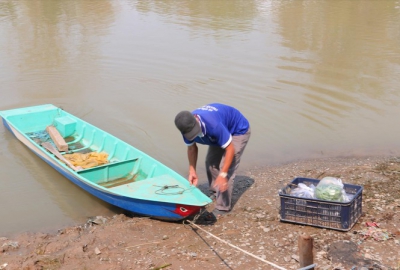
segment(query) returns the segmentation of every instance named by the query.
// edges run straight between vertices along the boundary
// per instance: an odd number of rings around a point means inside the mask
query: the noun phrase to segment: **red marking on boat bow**
[[[186,217],[195,214],[199,212],[201,208],[200,206],[196,206],[184,205],[176,204],[176,207],[174,211],[173,212],[184,217]]]

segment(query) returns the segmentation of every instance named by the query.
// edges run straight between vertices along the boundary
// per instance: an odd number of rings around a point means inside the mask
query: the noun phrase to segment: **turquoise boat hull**
[[[56,170],[75,184],[103,201],[133,213],[164,220],[181,220],[195,216],[212,201],[196,187],[189,184],[187,180],[175,171],[136,148],[106,132],[63,110],[50,104],[0,111],[4,126],[19,140],[43,160]],[[43,131],[50,125],[55,126],[59,132],[64,137],[69,147],[68,153],[99,152],[104,152],[108,154],[108,163],[87,169],[74,170],[46,149],[36,140],[32,138],[30,134]],[[67,153],[59,152],[63,155]]]

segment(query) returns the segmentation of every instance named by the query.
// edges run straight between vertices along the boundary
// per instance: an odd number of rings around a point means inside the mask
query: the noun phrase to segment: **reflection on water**
[[[12,54],[12,64],[2,67],[6,69],[13,67],[15,80],[21,82],[14,89],[14,93],[20,95],[15,98],[17,104],[22,100],[32,99],[40,101],[49,97],[58,98],[74,95],[76,99],[81,98],[79,89],[76,85],[82,83],[83,79],[77,78],[72,82],[75,86],[66,89],[62,86],[75,73],[79,73],[81,69],[86,70],[90,67],[91,72],[96,72],[99,68],[97,57],[100,53],[98,45],[102,36],[107,35],[107,29],[114,19],[112,1],[64,1],[42,0],[35,1],[27,0],[16,1],[5,0],[0,7],[1,13],[4,17],[1,22],[1,27],[6,30],[7,39],[2,38],[2,47],[6,48],[8,54]],[[22,84],[29,85],[33,83],[42,86],[28,91],[25,85],[17,87]]]
[[[330,97],[337,95],[338,100],[345,99],[351,106],[357,97],[353,96],[353,100],[347,100],[349,96],[342,96],[340,92],[360,93],[374,99],[379,98],[386,94],[387,89],[395,89],[394,81],[386,78],[394,78],[398,72],[391,64],[394,55],[398,55],[400,51],[399,41],[400,37],[400,32],[393,29],[399,29],[400,25],[398,18],[399,12],[396,1],[389,1],[382,5],[378,5],[372,1],[344,1],[339,5],[330,1],[294,1],[289,5],[280,5],[279,14],[280,33],[284,39],[283,45],[288,47],[303,55],[299,60],[300,64],[304,67],[303,62],[311,60],[309,67],[302,71],[312,76],[312,83],[324,86],[328,86],[333,89],[326,89],[326,95]],[[318,96],[322,87],[312,90]],[[290,62],[298,62],[293,57]],[[383,18],[377,21],[372,18]]]
[[[103,35],[107,34],[107,29],[113,19],[113,10],[111,2],[107,1],[63,1],[43,0],[39,1],[23,0],[16,2],[11,0],[2,2],[1,9],[3,14],[6,14],[6,22],[12,25],[12,33],[9,32],[13,37],[7,40],[11,43],[6,47],[10,49],[15,45],[20,53],[17,57],[21,59],[18,65],[20,72],[29,72],[46,68],[56,68],[65,65],[73,65],[74,61],[81,57],[87,57],[90,61],[90,56],[95,55],[98,48],[99,37]]]
[[[145,14],[150,13],[157,13],[167,23],[182,25],[190,28],[192,34],[203,29],[212,30],[211,32],[202,32],[200,36],[212,34],[213,35],[213,31],[232,30],[234,35],[241,34],[239,33],[253,30],[253,19],[259,15],[258,5],[265,5],[268,1],[230,1],[226,0],[222,1],[215,1],[209,0],[197,2],[185,1],[164,0],[162,1],[132,1],[132,6],[138,11]],[[213,36],[218,37],[218,35]]]
[[[304,158],[364,154],[397,154],[399,149],[397,117],[400,98],[397,89],[400,79],[400,1],[330,1],[218,0],[193,1],[151,0],[58,0],[2,0],[0,4],[0,95],[0,110],[16,107],[52,103],[105,130],[146,152],[183,175],[187,173],[186,149],[173,124],[174,114],[183,109],[191,110],[210,102],[221,102],[236,106],[247,116],[252,126],[252,138],[246,150],[240,170],[248,170],[254,166],[275,164]],[[0,183],[7,191],[0,199],[4,205],[14,205],[15,211],[0,210],[0,216],[6,216],[10,222],[0,224],[0,232],[35,228],[29,221],[34,220],[46,227],[56,219],[66,223],[81,220],[89,213],[100,213],[106,206],[71,184],[25,148],[1,127],[0,132],[0,172],[8,176],[0,179]],[[206,182],[203,161],[206,149],[200,146],[199,175]],[[14,194],[25,194],[17,202]],[[4,179],[17,179],[12,184]]]

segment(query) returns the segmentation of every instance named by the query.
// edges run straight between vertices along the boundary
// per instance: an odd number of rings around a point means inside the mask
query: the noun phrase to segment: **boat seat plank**
[[[108,163],[103,165],[81,170],[77,172],[80,176],[84,178],[88,181],[95,184],[112,186],[113,181],[121,179],[123,178],[128,179],[136,178],[134,176],[137,172],[140,162],[140,158],[133,158],[127,160],[115,162]]]
[[[123,177],[113,180],[105,182],[97,183],[101,186],[106,188],[110,188],[122,185],[131,183],[135,181],[136,181],[136,177],[132,176],[128,177]]]
[[[115,166],[115,165],[128,163],[135,162],[139,160],[139,158],[131,158],[126,160],[116,161],[108,163],[93,167],[89,168],[83,168],[82,170],[78,171],[79,174],[83,172],[92,171],[98,170],[98,169],[106,167]]]

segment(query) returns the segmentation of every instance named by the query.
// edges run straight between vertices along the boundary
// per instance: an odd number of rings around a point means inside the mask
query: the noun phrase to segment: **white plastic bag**
[[[303,183],[299,183],[297,187],[292,190],[291,189],[290,195],[306,198],[314,198],[314,191],[315,187],[312,183],[309,187]]]

